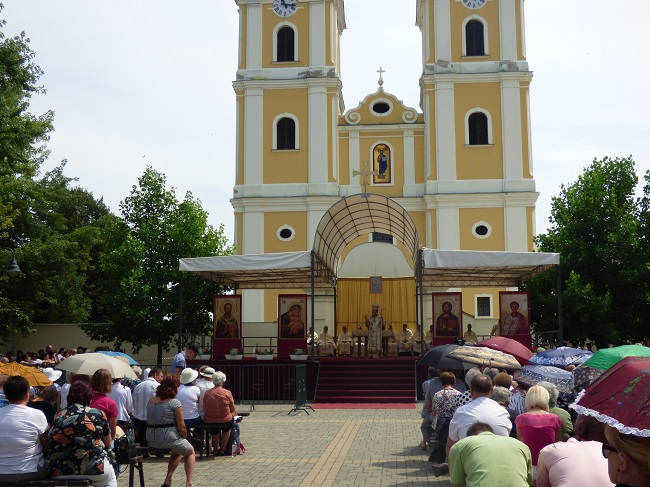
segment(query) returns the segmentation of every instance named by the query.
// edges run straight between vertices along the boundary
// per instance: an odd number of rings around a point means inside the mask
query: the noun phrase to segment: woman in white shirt
[[[199,387],[195,385],[196,380],[198,376],[198,372],[190,368],[186,368],[181,372],[180,384],[176,398],[181,402],[184,422],[187,428],[192,428],[202,423],[201,417],[199,413],[199,407],[200,391]]]

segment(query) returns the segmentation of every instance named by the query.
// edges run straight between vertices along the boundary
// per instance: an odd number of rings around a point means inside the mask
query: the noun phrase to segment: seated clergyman
[[[325,325],[322,332],[318,336],[316,342],[320,347],[320,356],[330,356],[334,355],[334,351],[336,348],[336,344],[332,335],[329,333],[327,324]]]
[[[337,348],[339,356],[350,356],[352,345],[352,335],[348,331],[347,326],[344,325],[342,328],[342,332],[339,335],[337,341]]]
[[[402,329],[398,335],[397,338],[399,349],[399,355],[412,355],[412,351],[413,333],[405,322]]]

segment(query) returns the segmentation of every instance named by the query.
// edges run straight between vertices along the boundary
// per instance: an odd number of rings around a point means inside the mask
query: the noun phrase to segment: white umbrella
[[[67,358],[59,363],[55,368],[72,372],[76,374],[82,374],[92,376],[96,370],[103,368],[109,370],[113,378],[121,378],[126,377],[133,378],[137,378],[136,374],[129,365],[125,362],[104,354],[98,353],[82,353]]]

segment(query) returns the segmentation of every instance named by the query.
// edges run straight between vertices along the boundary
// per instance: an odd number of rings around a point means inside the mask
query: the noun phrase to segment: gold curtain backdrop
[[[354,330],[358,322],[365,329],[364,315],[370,316],[372,311],[372,303],[378,303],[386,324],[391,323],[396,332],[400,332],[403,323],[407,323],[410,329],[415,332],[417,328],[416,324],[415,283],[415,278],[382,278],[382,294],[370,294],[370,278],[356,279],[342,278],[337,281],[337,325],[336,335],[340,333],[343,325],[347,325],[350,332]]]

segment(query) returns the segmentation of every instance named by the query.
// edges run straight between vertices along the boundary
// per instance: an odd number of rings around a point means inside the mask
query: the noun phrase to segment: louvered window
[[[488,132],[488,120],[486,114],[479,112],[475,112],[470,115],[468,119],[469,145],[489,145]]]
[[[481,56],[485,55],[484,32],[484,27],[483,23],[477,20],[471,20],[465,25],[466,49],[466,56]]]

